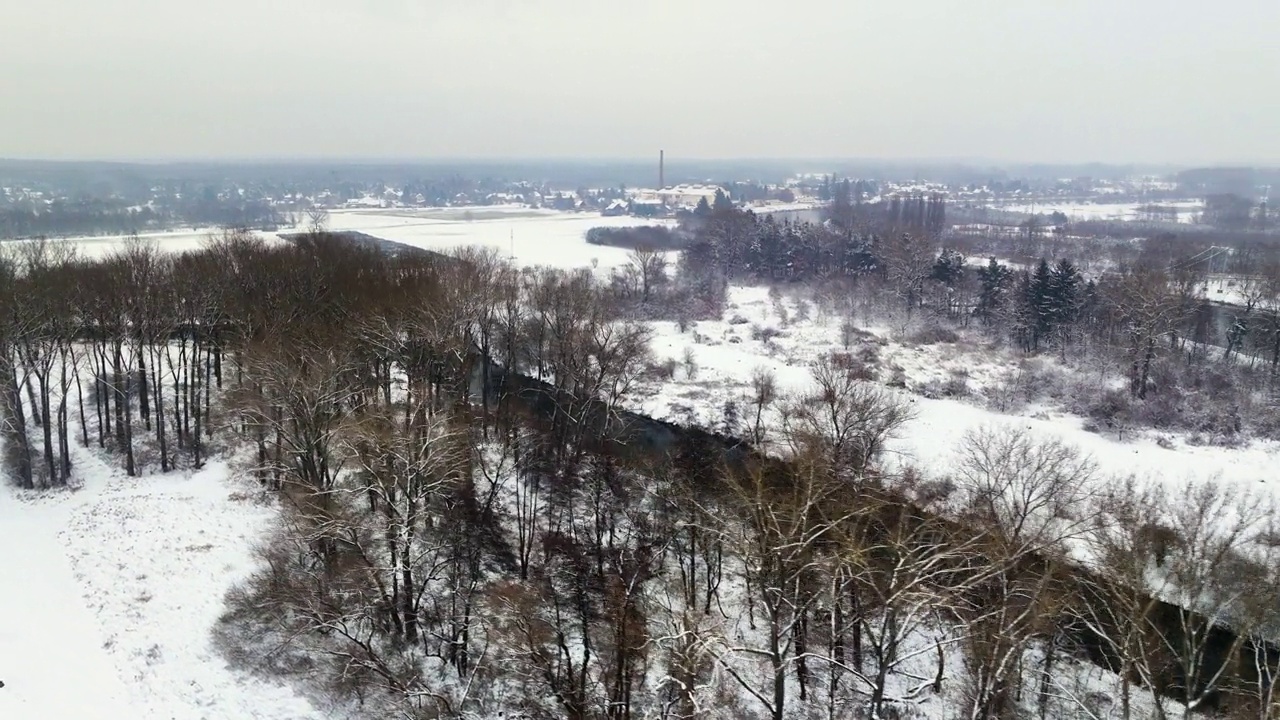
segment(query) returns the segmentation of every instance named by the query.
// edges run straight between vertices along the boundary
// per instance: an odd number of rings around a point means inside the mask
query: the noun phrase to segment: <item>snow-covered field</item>
[[[217,228],[203,230],[183,230],[137,234],[138,239],[154,244],[160,251],[178,253],[200,249],[214,236],[222,233]],[[123,235],[111,236],[83,236],[51,239],[52,242],[74,244],[80,257],[97,259],[123,248],[131,236]],[[279,242],[275,233],[254,233],[270,242]]]
[[[1054,212],[1061,212],[1071,220],[1099,220],[1130,221],[1139,219],[1143,216],[1142,207],[1149,205],[1154,205],[1164,208],[1176,208],[1178,212],[1177,220],[1181,223],[1194,223],[1204,208],[1203,203],[1195,200],[1157,201],[1150,203],[1105,203],[1083,202],[1057,202],[1048,200],[1043,202],[1026,203],[992,204],[993,209],[1009,212],[1031,214],[1050,214]]]
[[[587,231],[596,227],[628,227],[674,223],[669,220],[652,220],[625,216],[607,217],[589,213],[570,213],[516,206],[487,206],[413,209],[346,209],[333,211],[329,217],[328,228],[335,231],[356,231],[426,249],[444,251],[464,246],[477,246],[495,249],[503,257],[513,257],[522,266],[544,265],[562,268],[593,267],[603,272],[627,263],[629,251],[621,248],[589,245],[584,240]],[[180,252],[199,249],[209,240],[210,231],[186,231],[139,234],[138,238],[155,243],[163,252]],[[83,236],[58,240],[74,244],[83,257],[99,258],[123,247],[129,236]],[[270,242],[279,242],[275,233],[255,233]]]
[[[289,689],[231,670],[211,644],[211,629],[223,609],[226,590],[252,568],[254,544],[261,539],[275,511],[253,500],[254,492],[231,479],[227,463],[215,461],[196,474],[127,478],[88,450],[72,445],[80,485],[77,489],[38,495],[15,492],[7,482],[0,482],[0,538],[10,555],[0,566],[0,717],[4,720],[299,720],[322,717],[308,702]]]
[[[426,249],[440,251],[465,246],[477,246],[495,249],[504,257],[513,257],[516,263],[523,266],[547,266],[570,268],[592,266],[605,270],[625,264],[630,252],[622,248],[588,245],[584,239],[587,231],[596,227],[631,227],[672,222],[623,216],[605,217],[596,214],[568,213],[524,208],[478,207],[414,210],[334,211],[329,218],[330,230],[352,230]]]
[[[1260,440],[1242,448],[1188,445],[1181,437],[1165,435],[1163,448],[1154,434],[1130,433],[1122,439],[1086,430],[1083,418],[1035,405],[1007,413],[987,408],[979,396],[1005,380],[1005,373],[1016,370],[1017,358],[1003,352],[965,343],[917,344],[894,341],[895,333],[884,327],[864,328],[876,336],[882,379],[899,367],[908,390],[893,390],[911,405],[915,416],[888,447],[890,461],[937,475],[948,474],[966,432],[986,427],[1016,427],[1044,438],[1056,438],[1091,455],[1102,477],[1129,476],[1179,487],[1188,482],[1216,478],[1280,494],[1274,470],[1280,460],[1280,445]],[[827,353],[844,350],[838,318],[796,320],[796,298],[783,299],[792,320],[784,328],[764,287],[731,287],[725,320],[697,322],[684,334],[671,322],[654,323],[652,349],[657,360],[673,359],[677,364],[674,381],[654,384],[636,395],[636,410],[656,417],[720,427],[726,401],[735,400],[743,412],[749,405],[751,375],[758,366],[773,372],[780,392],[803,392],[811,386],[810,364]],[[930,399],[913,390],[961,376],[975,397],[963,399]],[[765,342],[753,337],[754,329],[775,329],[783,333]],[[690,378],[683,367],[686,349],[692,354],[696,370]],[[864,340],[855,340],[852,348],[855,353]]]

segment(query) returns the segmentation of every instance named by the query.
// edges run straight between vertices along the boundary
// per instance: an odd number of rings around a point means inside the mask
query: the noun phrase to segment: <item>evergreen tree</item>
[[[717,213],[730,211],[734,209],[734,204],[724,192],[723,189],[717,189],[714,198],[712,209]],[[705,197],[701,200],[705,201]]]
[[[981,288],[975,313],[981,318],[984,324],[990,324],[993,315],[1006,304],[1007,294],[1013,283],[1013,273],[1006,266],[999,264],[993,256],[986,266],[979,269],[977,273]]]
[[[1059,326],[1072,324],[1076,321],[1079,309],[1082,280],[1080,273],[1069,260],[1062,259],[1052,269],[1048,285],[1048,300],[1050,307],[1050,322]]]
[[[1041,338],[1046,337],[1052,330],[1056,313],[1056,304],[1052,294],[1053,273],[1046,259],[1042,259],[1035,272],[1030,278],[1025,291],[1025,300],[1030,310],[1031,322],[1031,331],[1029,351],[1038,351]]]
[[[931,278],[950,287],[957,285],[963,278],[965,259],[963,255],[954,249],[944,249],[936,260],[932,271]]]
[[[1034,297],[1032,276],[1023,270],[1015,276],[1013,293],[1016,300],[1011,303],[1010,325],[1011,333],[1017,345],[1027,352],[1033,351],[1035,346],[1037,317],[1034,308],[1033,297]]]

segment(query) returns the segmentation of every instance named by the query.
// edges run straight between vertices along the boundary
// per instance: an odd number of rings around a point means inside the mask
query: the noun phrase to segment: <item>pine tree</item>
[[[962,280],[964,271],[965,259],[963,255],[954,249],[944,249],[935,262],[931,278],[952,288]]]
[[[1028,283],[1025,294],[1025,300],[1029,308],[1032,321],[1029,351],[1038,351],[1041,338],[1045,337],[1052,331],[1056,306],[1052,293],[1052,271],[1047,261],[1043,258]]]
[[[1013,274],[1006,266],[999,264],[994,257],[989,260],[988,265],[979,269],[977,273],[981,288],[977,306],[975,310],[985,325],[989,325],[995,312],[1005,305],[1007,293],[1013,282]]]
[[[718,213],[732,211],[734,208],[734,204],[724,192],[723,189],[717,189],[712,206],[713,210]]]
[[[1062,259],[1053,268],[1049,279],[1048,292],[1051,314],[1050,318],[1053,325],[1068,325],[1076,321],[1079,308],[1082,278],[1079,272],[1069,260]]]

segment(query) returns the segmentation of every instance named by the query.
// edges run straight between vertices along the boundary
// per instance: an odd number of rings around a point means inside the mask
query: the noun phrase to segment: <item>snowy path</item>
[[[0,565],[0,682],[0,718],[7,720],[45,720],[61,718],[116,720],[142,717],[128,702],[127,694],[108,651],[104,648],[101,627],[83,601],[82,591],[57,535],[80,498],[65,496],[40,502],[22,502],[7,485],[0,492],[0,545],[7,555]]]
[[[254,502],[232,478],[226,463],[214,462],[193,475],[127,478],[87,450],[74,448],[76,471],[86,482],[82,490],[30,496],[16,492],[0,479],[0,544],[8,555],[0,565],[0,694],[0,720],[299,720],[323,717],[309,702],[286,687],[262,681],[230,669],[211,643],[211,629],[223,610],[226,591],[253,568],[252,548],[264,535],[275,510]]]

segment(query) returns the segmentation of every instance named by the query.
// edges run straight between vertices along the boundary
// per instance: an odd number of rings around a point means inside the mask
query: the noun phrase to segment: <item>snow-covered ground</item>
[[[103,462],[94,451],[74,447],[76,473],[83,483],[77,489],[43,494],[22,493],[0,480],[0,541],[10,555],[0,566],[0,713],[2,720],[299,720],[323,717],[292,690],[231,670],[211,644],[211,629],[223,609],[226,590],[251,570],[253,547],[266,531],[274,510],[253,500],[255,493],[232,479],[226,462],[211,462],[197,474],[129,478]]]
[[[179,253],[201,249],[214,236],[221,234],[220,229],[205,229],[203,230],[180,230],[164,232],[141,233],[136,236],[146,242],[152,243],[163,252]],[[82,257],[90,259],[99,259],[123,248],[131,236],[125,235],[108,235],[104,236],[79,236],[64,238],[51,238],[50,242],[71,244],[76,246],[78,254]],[[254,234],[270,242],[279,242],[277,234],[256,232]],[[6,241],[17,243],[28,241]]]
[[[937,475],[948,474],[966,432],[986,427],[1016,427],[1044,438],[1055,438],[1091,454],[1102,477],[1133,476],[1178,487],[1190,481],[1218,478],[1280,495],[1280,480],[1273,471],[1280,459],[1280,446],[1271,441],[1256,441],[1243,448],[1190,445],[1176,436],[1164,436],[1162,447],[1155,434],[1131,433],[1123,437],[1087,431],[1083,418],[1036,405],[1005,413],[988,408],[979,395],[998,387],[1018,365],[1014,356],[973,344],[918,344],[898,342],[890,328],[867,326],[879,354],[880,380],[888,381],[898,368],[908,390],[891,389],[911,405],[915,416],[888,447],[889,459]],[[759,366],[773,372],[780,392],[803,392],[811,386],[810,364],[827,353],[843,350],[839,318],[796,320],[796,298],[783,299],[792,322],[783,326],[765,287],[730,287],[729,306],[723,321],[699,321],[684,334],[671,322],[654,323],[653,351],[657,360],[671,359],[677,363],[674,381],[655,383],[636,394],[635,409],[655,417],[720,427],[726,401],[735,400],[741,413],[749,407],[751,374]],[[914,390],[962,376],[974,398],[929,399]],[[696,371],[690,378],[683,366],[686,350],[692,354]],[[753,336],[770,327],[782,333],[766,342]],[[867,340],[855,340],[851,348],[855,353]],[[777,427],[777,417],[770,412],[771,427]]]
[[[439,251],[465,246],[478,246],[496,249],[503,257],[513,257],[520,266],[540,265],[567,268],[593,266],[604,271],[627,263],[630,252],[624,248],[590,245],[585,242],[585,232],[596,227],[632,227],[673,222],[623,216],[605,217],[594,214],[561,212],[523,208],[477,207],[415,210],[334,211],[329,218],[329,229],[334,230],[352,230],[422,248]]]
[[[591,245],[585,242],[585,232],[596,227],[630,227],[675,223],[670,220],[654,220],[624,216],[606,217],[591,213],[571,213],[517,206],[480,206],[476,207],[374,209],[346,209],[331,211],[327,227],[334,231],[356,231],[426,249],[444,251],[464,246],[492,247],[503,257],[514,257],[517,264],[524,266],[542,265],[563,268],[594,267],[603,273],[627,263],[630,251],[622,248]],[[177,252],[199,249],[209,240],[211,230],[139,234],[140,239],[153,242],[164,252]],[[83,257],[99,258],[123,247],[129,236],[82,236],[57,240],[74,244]],[[254,233],[271,242],[280,241],[275,233]]]
[[[1072,220],[1101,220],[1130,221],[1140,219],[1143,214],[1142,208],[1149,205],[1165,208],[1176,208],[1178,212],[1177,220],[1181,223],[1194,223],[1204,208],[1203,202],[1193,200],[1165,201],[1155,201],[1148,203],[1106,203],[1084,202],[1061,202],[1047,200],[1043,202],[999,204],[991,204],[993,209],[1009,212],[1031,214],[1051,214],[1055,212],[1061,212]]]

